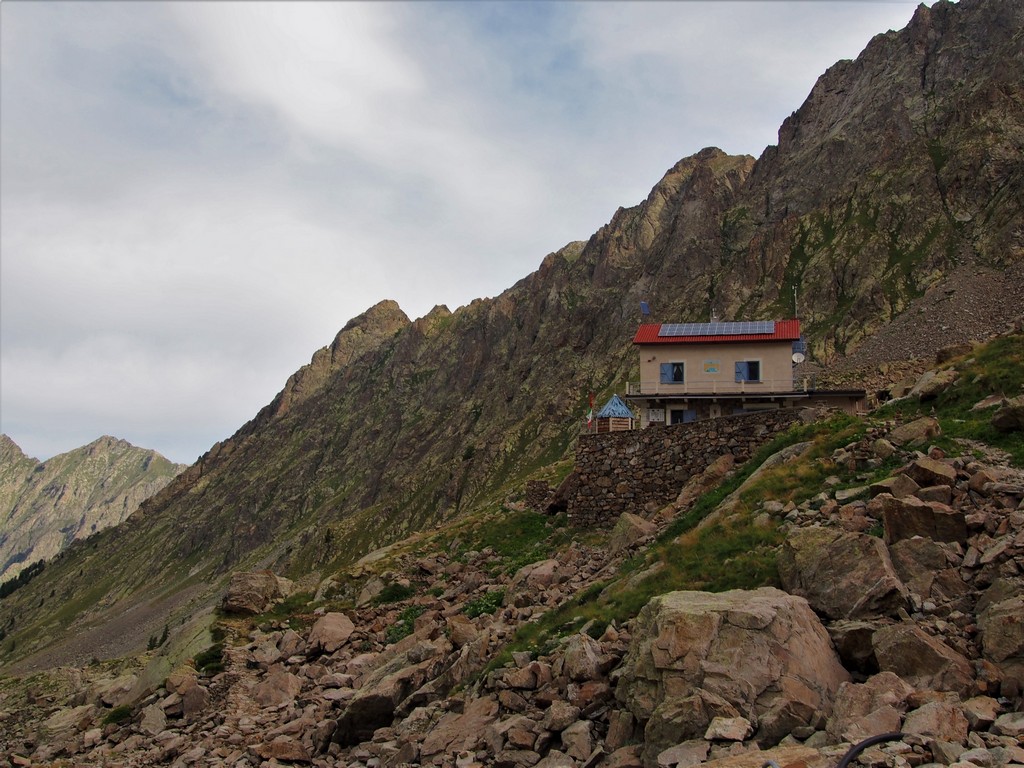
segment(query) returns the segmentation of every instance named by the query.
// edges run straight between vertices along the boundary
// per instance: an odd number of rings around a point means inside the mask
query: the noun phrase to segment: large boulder
[[[1024,682],[1024,593],[987,605],[978,618],[978,625],[981,632],[982,646],[984,657],[997,664],[1006,674]]]
[[[623,551],[653,535],[656,530],[656,525],[635,514],[624,512],[619,518],[615,525],[609,538],[608,548],[611,553],[617,553]]]
[[[937,541],[965,543],[968,533],[965,514],[962,510],[952,508],[939,502],[927,502],[915,497],[898,498],[882,493],[871,502],[880,506],[886,542],[890,543],[919,536]]]
[[[453,649],[451,643],[443,636],[431,641],[415,634],[392,646],[376,660],[376,665],[361,683],[359,690],[349,702],[339,718],[332,740],[347,746],[371,739],[375,730],[391,725],[399,705],[428,681],[438,676],[444,665],[445,656]]]
[[[421,746],[421,754],[423,758],[442,753],[457,753],[463,750],[471,750],[483,739],[488,727],[497,719],[498,703],[494,697],[481,697],[471,701],[462,712],[451,712],[445,715],[429,731]]]
[[[269,764],[276,765],[281,761],[289,763],[306,763],[310,762],[309,752],[303,744],[291,736],[282,734],[275,737],[269,741],[255,746],[252,750],[265,760],[273,761]]]
[[[785,542],[778,558],[778,567],[783,587],[787,592],[806,598],[815,611],[832,619],[853,619],[896,614],[899,609],[908,607],[908,592],[895,570],[884,543],[876,537],[857,533],[847,533],[833,528],[815,527],[793,530]]]
[[[277,576],[268,570],[253,572],[241,572],[233,574],[221,606],[225,612],[246,615],[262,613],[271,607],[276,600],[290,595],[293,589],[292,581]]]
[[[661,750],[688,739],[702,737],[714,717],[744,717],[761,725],[756,738],[764,745],[775,743],[797,726],[810,724],[819,714],[828,715],[837,687],[850,678],[834,652],[824,627],[805,600],[771,587],[751,591],[735,590],[723,593],[677,592],[657,596],[643,608],[636,619],[631,644],[622,665],[616,696],[645,727],[645,761],[652,766]]]
[[[992,426],[999,431],[1003,432],[1024,431],[1024,396],[1017,396],[1003,402],[993,416],[991,420]]]
[[[549,589],[571,578],[573,570],[572,566],[557,559],[552,558],[528,564],[519,569],[513,577],[507,589],[505,600],[506,605],[515,605],[520,608],[538,602],[537,597]]]
[[[957,569],[950,564],[958,559],[951,545],[939,543],[929,539],[917,537],[894,543],[889,550],[895,569],[918,604],[928,600],[941,605],[964,599],[970,590]]]
[[[945,391],[956,382],[959,373],[954,369],[950,368],[938,371],[926,371],[918,380],[907,396],[920,398],[923,402],[934,399],[940,394]]]
[[[167,726],[167,718],[165,713],[159,704],[155,703],[145,707],[142,711],[142,716],[139,726],[141,732],[151,737],[155,736],[165,730]]]
[[[927,457],[919,457],[899,471],[916,482],[919,487],[927,487],[941,485],[954,486],[957,478],[955,469],[948,463]]]
[[[913,623],[903,623],[880,628],[873,636],[874,651],[880,670],[893,672],[916,688],[924,690],[951,691],[966,699],[970,694],[973,684],[973,673],[971,664],[965,657],[945,644],[940,640],[929,635]]]
[[[905,474],[896,474],[871,484],[868,491],[873,498],[883,493],[887,493],[897,498],[903,498],[914,494],[921,488],[916,482]]]
[[[563,670],[566,677],[573,682],[585,682],[599,679],[601,675],[601,660],[602,650],[600,644],[585,633],[578,633],[569,638],[563,658]]]
[[[332,653],[342,647],[354,631],[355,627],[353,623],[344,613],[336,612],[328,612],[318,619],[311,629],[308,641],[308,652],[313,653],[319,652]]]
[[[182,701],[182,714],[188,720],[193,720],[203,713],[210,701],[210,695],[208,689],[200,685],[195,678],[188,678],[181,685],[179,691]]]
[[[941,428],[936,418],[928,416],[919,418],[914,421],[899,426],[889,434],[889,440],[893,443],[900,446],[921,443],[941,434]]]
[[[256,686],[252,697],[255,702],[264,707],[275,707],[293,702],[303,686],[301,679],[287,671],[282,665],[276,664],[270,668],[266,677]]]
[[[735,467],[735,458],[731,453],[720,456],[707,466],[701,474],[691,477],[678,495],[674,505],[677,510],[686,511],[702,496],[719,485],[724,478]]]
[[[967,741],[969,725],[960,702],[940,699],[925,704],[907,715],[902,729],[904,733],[912,734],[942,742],[961,744]]]
[[[822,750],[802,745],[785,745],[762,751],[758,750],[746,751],[701,763],[701,768],[762,768],[766,765],[776,765],[797,768],[832,768],[837,762],[833,756]]]
[[[907,699],[914,692],[913,688],[892,672],[883,672],[873,676],[861,684],[845,683],[841,686],[834,701],[833,712],[827,723],[826,731],[832,742],[857,742],[880,733],[900,731],[902,716],[907,710]]]

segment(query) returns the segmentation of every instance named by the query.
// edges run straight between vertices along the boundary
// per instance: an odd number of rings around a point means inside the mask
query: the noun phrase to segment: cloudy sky
[[[444,303],[454,310],[477,297],[494,296],[537,267],[545,255],[572,240],[589,238],[621,206],[637,204],[673,163],[707,146],[758,156],[830,64],[857,55],[874,34],[907,25],[917,1],[607,2],[62,2],[5,0],[0,11],[0,427],[30,455],[44,459],[109,433],[187,464],[246,421],[351,318],[383,298],[394,298],[413,319]]]

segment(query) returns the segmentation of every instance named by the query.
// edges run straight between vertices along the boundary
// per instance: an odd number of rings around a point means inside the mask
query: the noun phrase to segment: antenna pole
[[[798,302],[798,286],[794,282],[793,289],[794,318],[799,319]]]

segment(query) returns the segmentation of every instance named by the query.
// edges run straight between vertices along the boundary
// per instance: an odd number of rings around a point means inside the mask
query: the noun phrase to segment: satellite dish
[[[792,355],[792,360],[794,364],[799,364],[805,361],[805,355],[800,352],[794,352]]]

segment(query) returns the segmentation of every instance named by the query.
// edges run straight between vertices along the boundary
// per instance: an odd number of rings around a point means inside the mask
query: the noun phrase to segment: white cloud
[[[392,42],[392,17],[376,6],[353,3],[296,2],[287,4],[267,3],[230,4],[218,3],[175,5],[170,11],[190,36],[200,66],[221,92],[233,98],[269,105],[302,132],[329,144],[338,144],[381,160],[386,157],[388,128],[397,111],[395,106],[423,98],[423,83],[417,69]]]
[[[0,241],[1,427],[29,452],[44,457],[110,432],[187,462],[250,418],[347,320],[382,298],[395,298],[414,318],[440,302],[455,308],[478,296],[493,296],[536,267],[546,253],[595,232],[620,205],[635,205],[673,162],[708,145],[757,155],[827,66],[857,53],[873,34],[908,21],[915,2],[635,3],[51,2],[1,3]]]

